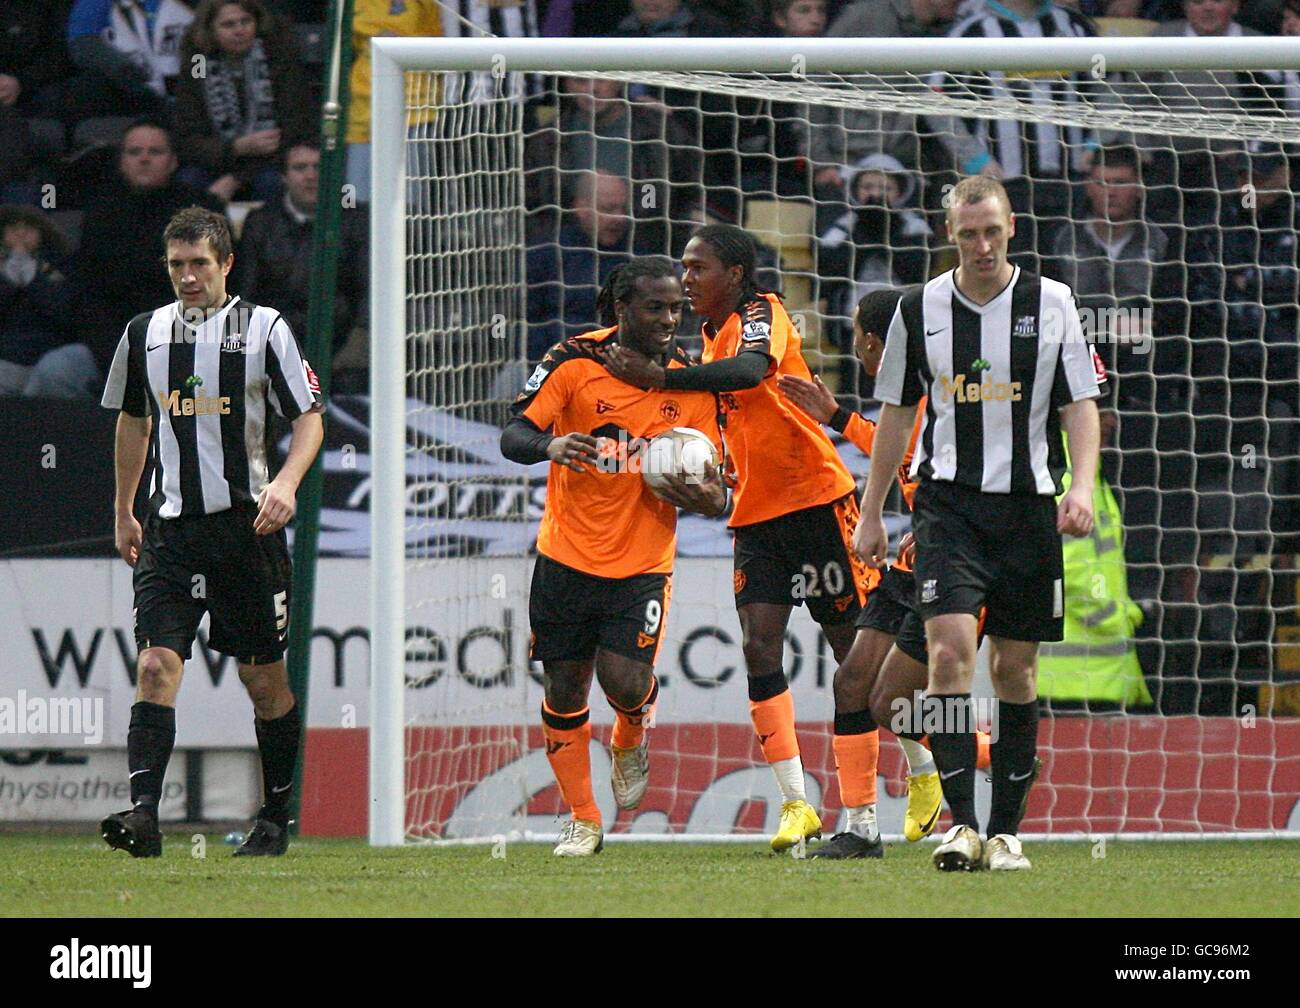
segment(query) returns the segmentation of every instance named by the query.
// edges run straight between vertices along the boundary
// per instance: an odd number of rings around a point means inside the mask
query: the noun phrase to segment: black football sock
[[[970,693],[953,695],[934,695],[924,699],[924,724],[928,731],[931,750],[940,778],[943,794],[952,814],[954,824],[966,825],[978,831],[978,822],[975,807],[974,790],[977,749]]]
[[[988,836],[1017,833],[1024,797],[1032,783],[1034,762],[1036,754],[1038,719],[1038,704],[1036,700],[1022,705],[998,701],[997,739],[990,747],[992,786],[992,797]]]
[[[283,825],[287,823],[301,730],[300,706],[295,702],[294,706],[281,717],[271,720],[255,719],[255,730],[261,758],[264,796],[264,803],[258,816]]]
[[[174,708],[139,700],[132,706],[128,732],[128,756],[130,796],[133,806],[157,815],[165,775],[175,742],[176,725]]]

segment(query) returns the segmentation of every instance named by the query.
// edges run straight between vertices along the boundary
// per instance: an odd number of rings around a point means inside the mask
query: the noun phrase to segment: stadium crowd
[[[807,240],[767,250],[768,266],[780,266],[790,307],[819,318],[822,343],[843,355],[836,389],[855,408],[871,384],[850,357],[849,307],[871,288],[919,283],[952,265],[942,226],[942,191],[962,174],[986,173],[1004,181],[1018,215],[1014,261],[1069,283],[1105,327],[1093,333],[1111,371],[1117,430],[1104,464],[1123,505],[1135,597],[1163,604],[1162,638],[1187,641],[1191,667],[1215,641],[1194,586],[1199,553],[1239,551],[1252,542],[1299,552],[1300,420],[1296,154],[1276,145],[1100,133],[1076,127],[984,121],[733,97],[570,77],[506,82],[524,107],[529,359],[593,324],[596,294],[611,268],[641,253],[680,254],[695,225],[712,220],[750,227],[775,205],[804,215]],[[303,337],[318,177],[317,132],[326,2],[310,0],[7,0],[0,16],[0,396],[98,397],[112,350],[130,317],[171,297],[158,249],[163,224],[177,210],[193,203],[228,212],[240,235],[231,289],[285,312]],[[367,340],[368,40],[379,35],[495,35],[651,38],[748,36],[921,37],[1300,34],[1300,0],[515,0],[355,0],[342,261],[334,314],[335,390],[364,390]],[[1213,85],[1225,110],[1269,100],[1279,115],[1300,115],[1300,74],[1150,75],[1153,98],[1176,108],[1196,84]],[[1048,87],[991,73],[982,82],[990,94],[1079,103],[1105,100],[1099,81],[1081,73]],[[1269,626],[1244,630],[1238,621],[1235,639],[1269,640]],[[1249,444],[1269,465],[1235,465]],[[1268,605],[1244,605],[1268,624]],[[1229,591],[1258,591],[1243,577]]]

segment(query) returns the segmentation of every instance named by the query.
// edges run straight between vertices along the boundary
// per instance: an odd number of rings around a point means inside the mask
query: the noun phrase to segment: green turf
[[[1296,842],[1107,843],[1103,858],[1087,843],[1028,843],[1035,868],[1024,874],[941,875],[929,864],[930,845],[891,845],[883,861],[831,863],[770,856],[760,843],[711,845],[611,844],[593,860],[555,859],[546,845],[514,843],[494,852],[491,847],[371,850],[359,841],[301,840],[281,859],[234,859],[219,837],[208,836],[205,858],[192,857],[192,843],[172,832],[162,859],[134,860],[87,836],[0,835],[0,916],[246,916],[568,915],[813,916],[905,914],[908,907],[940,905],[956,916],[1300,916],[1300,861]]]

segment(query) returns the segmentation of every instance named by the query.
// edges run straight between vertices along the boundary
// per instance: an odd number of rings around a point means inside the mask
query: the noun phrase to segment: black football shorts
[[[661,643],[671,597],[671,575],[653,572],[614,580],[587,574],[539,554],[535,563],[529,598],[530,640],[529,657],[541,661],[585,660],[594,657],[597,647],[648,665],[653,665]]]
[[[870,592],[867,601],[855,623],[856,629],[874,629],[891,636],[897,636],[905,617],[912,609],[914,602],[914,582],[912,572],[891,566],[884,573],[879,584]]]
[[[1063,636],[1063,564],[1061,539],[1056,527],[1056,504],[1051,496],[1022,494],[989,494],[946,482],[926,481],[918,488],[913,505],[913,530],[916,541],[915,582],[918,611],[922,620],[949,613],[968,613],[978,618],[982,607],[987,608],[983,632],[990,636],[1027,641],[1060,641]]]
[[[872,571],[850,551],[859,513],[856,499],[851,493],[836,501],[795,511],[769,520],[734,528],[734,590],[736,607],[754,603],[785,605],[807,605],[815,622],[825,625],[852,623],[858,618],[871,586]]]
[[[284,530],[260,537],[252,530],[257,506],[243,504],[212,514],[163,519],[152,515],[145,522],[141,552],[133,573],[136,647],[167,647],[188,660],[201,616],[210,613],[209,648],[248,664],[266,664],[280,659],[286,649],[291,578],[291,564]]]

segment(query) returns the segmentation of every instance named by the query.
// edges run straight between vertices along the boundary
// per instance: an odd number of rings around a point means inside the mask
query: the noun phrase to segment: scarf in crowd
[[[269,64],[261,40],[257,38],[240,62],[223,57],[208,57],[204,80],[205,99],[210,120],[216,132],[227,142],[246,134],[276,127],[273,92]]]

